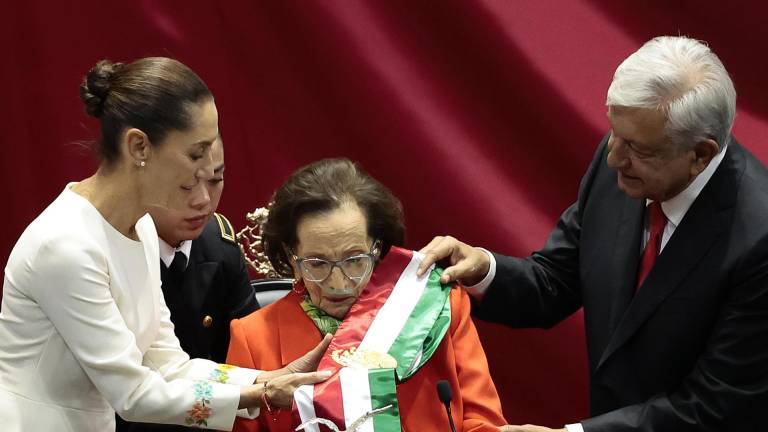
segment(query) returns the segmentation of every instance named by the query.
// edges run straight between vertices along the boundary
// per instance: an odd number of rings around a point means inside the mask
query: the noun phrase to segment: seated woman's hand
[[[258,383],[241,388],[240,402],[238,408],[253,408],[262,406],[263,402],[263,396],[266,392],[266,399],[270,408],[286,408],[291,406],[293,398],[293,394],[299,386],[313,384],[324,381],[331,376],[331,372],[327,371],[320,372],[283,373],[266,381],[263,380]],[[285,371],[284,367],[281,371]]]
[[[290,408],[293,400],[293,395],[297,388],[303,385],[308,385],[317,383],[325,380],[330,377],[331,372],[327,371],[321,372],[289,373],[278,377],[268,382],[265,387],[266,397],[270,407],[283,408]]]
[[[271,381],[278,377],[287,374],[303,372],[314,372],[317,368],[322,356],[328,347],[332,339],[332,335],[328,334],[324,338],[320,343],[301,357],[293,361],[284,367],[276,370],[262,372],[256,379],[255,384]]]
[[[322,356],[328,347],[333,337],[328,333],[320,343],[301,357],[295,360],[284,367],[273,371],[264,371],[258,377],[255,384],[244,388],[241,394],[240,408],[248,408],[258,406],[261,402],[262,393],[266,391],[266,396],[270,405],[279,408],[290,407],[293,399],[293,394],[298,387],[302,385],[314,384],[325,380],[332,374],[326,371],[322,372],[315,372]]]
[[[327,349],[333,337],[331,334],[326,334],[322,341],[311,350],[309,351],[301,357],[293,361],[287,365],[285,367],[287,373],[308,372],[315,371],[323,355]]]

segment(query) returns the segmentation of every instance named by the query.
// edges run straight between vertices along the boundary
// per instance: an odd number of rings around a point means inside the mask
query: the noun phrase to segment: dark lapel
[[[739,180],[744,168],[744,161],[742,150],[734,139],[723,160],[713,176],[694,202],[657,259],[650,273],[635,295],[601,357],[598,368],[621,346],[627,341],[673,291],[678,288],[729,225]],[[636,271],[625,277],[634,281]]]
[[[644,211],[644,201],[631,198],[620,191],[623,201],[623,207],[612,253],[612,263],[608,268],[610,272],[607,286],[612,292],[606,294],[611,298],[610,307],[609,333],[613,334],[621,321],[633,296],[635,283],[633,279],[626,276],[636,274],[640,255],[640,241],[643,229]]]
[[[203,252],[201,246],[198,241],[193,241],[190,253],[190,258],[189,263],[185,272],[182,287],[184,298],[189,310],[199,314],[213,284],[215,275],[218,269],[219,263],[214,261],[209,261]]]

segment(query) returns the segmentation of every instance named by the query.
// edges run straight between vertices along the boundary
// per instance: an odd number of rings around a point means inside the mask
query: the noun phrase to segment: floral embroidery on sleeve
[[[209,376],[209,380],[212,381],[224,384],[229,380],[229,371],[237,368],[238,367],[226,364],[218,364],[218,366],[213,370]]]
[[[206,381],[198,381],[193,386],[196,401],[191,409],[187,411],[188,416],[185,419],[185,424],[197,426],[208,426],[207,420],[211,415],[211,410],[210,405],[213,394],[213,388],[212,384]]]

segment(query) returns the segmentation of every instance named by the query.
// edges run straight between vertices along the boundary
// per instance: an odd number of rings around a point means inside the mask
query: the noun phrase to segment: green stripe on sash
[[[398,360],[397,376],[402,382],[414,374],[432,355],[439,345],[449,328],[451,316],[449,295],[452,286],[440,284],[440,279],[443,269],[434,269],[429,275],[424,291],[410,315],[402,332],[395,340],[388,353]]]
[[[372,409],[376,409],[391,405],[393,407],[372,417],[375,432],[400,432],[401,428],[399,416],[399,410],[395,385],[394,369],[373,369],[368,371],[368,376],[370,389]]]

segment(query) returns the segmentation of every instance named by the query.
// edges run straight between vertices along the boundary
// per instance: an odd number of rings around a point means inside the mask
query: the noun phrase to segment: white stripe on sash
[[[368,369],[343,367],[345,368],[340,369],[339,376],[343,401],[345,421],[346,428],[349,428],[353,422],[367,413],[372,410],[372,406],[368,373]],[[374,426],[372,418],[366,421],[357,431],[362,432],[374,432]]]
[[[303,423],[316,418],[316,416],[313,399],[314,395],[314,385],[303,385],[298,387],[294,393],[294,399],[301,419],[301,423]],[[309,432],[320,432],[319,426],[316,423],[305,427],[304,431]]]
[[[380,309],[361,342],[359,348],[381,353],[388,353],[392,345],[400,334],[411,313],[423,294],[430,273],[434,267],[434,264],[420,279],[415,274],[423,258],[422,254],[414,251],[411,260],[402,273],[388,299]]]

